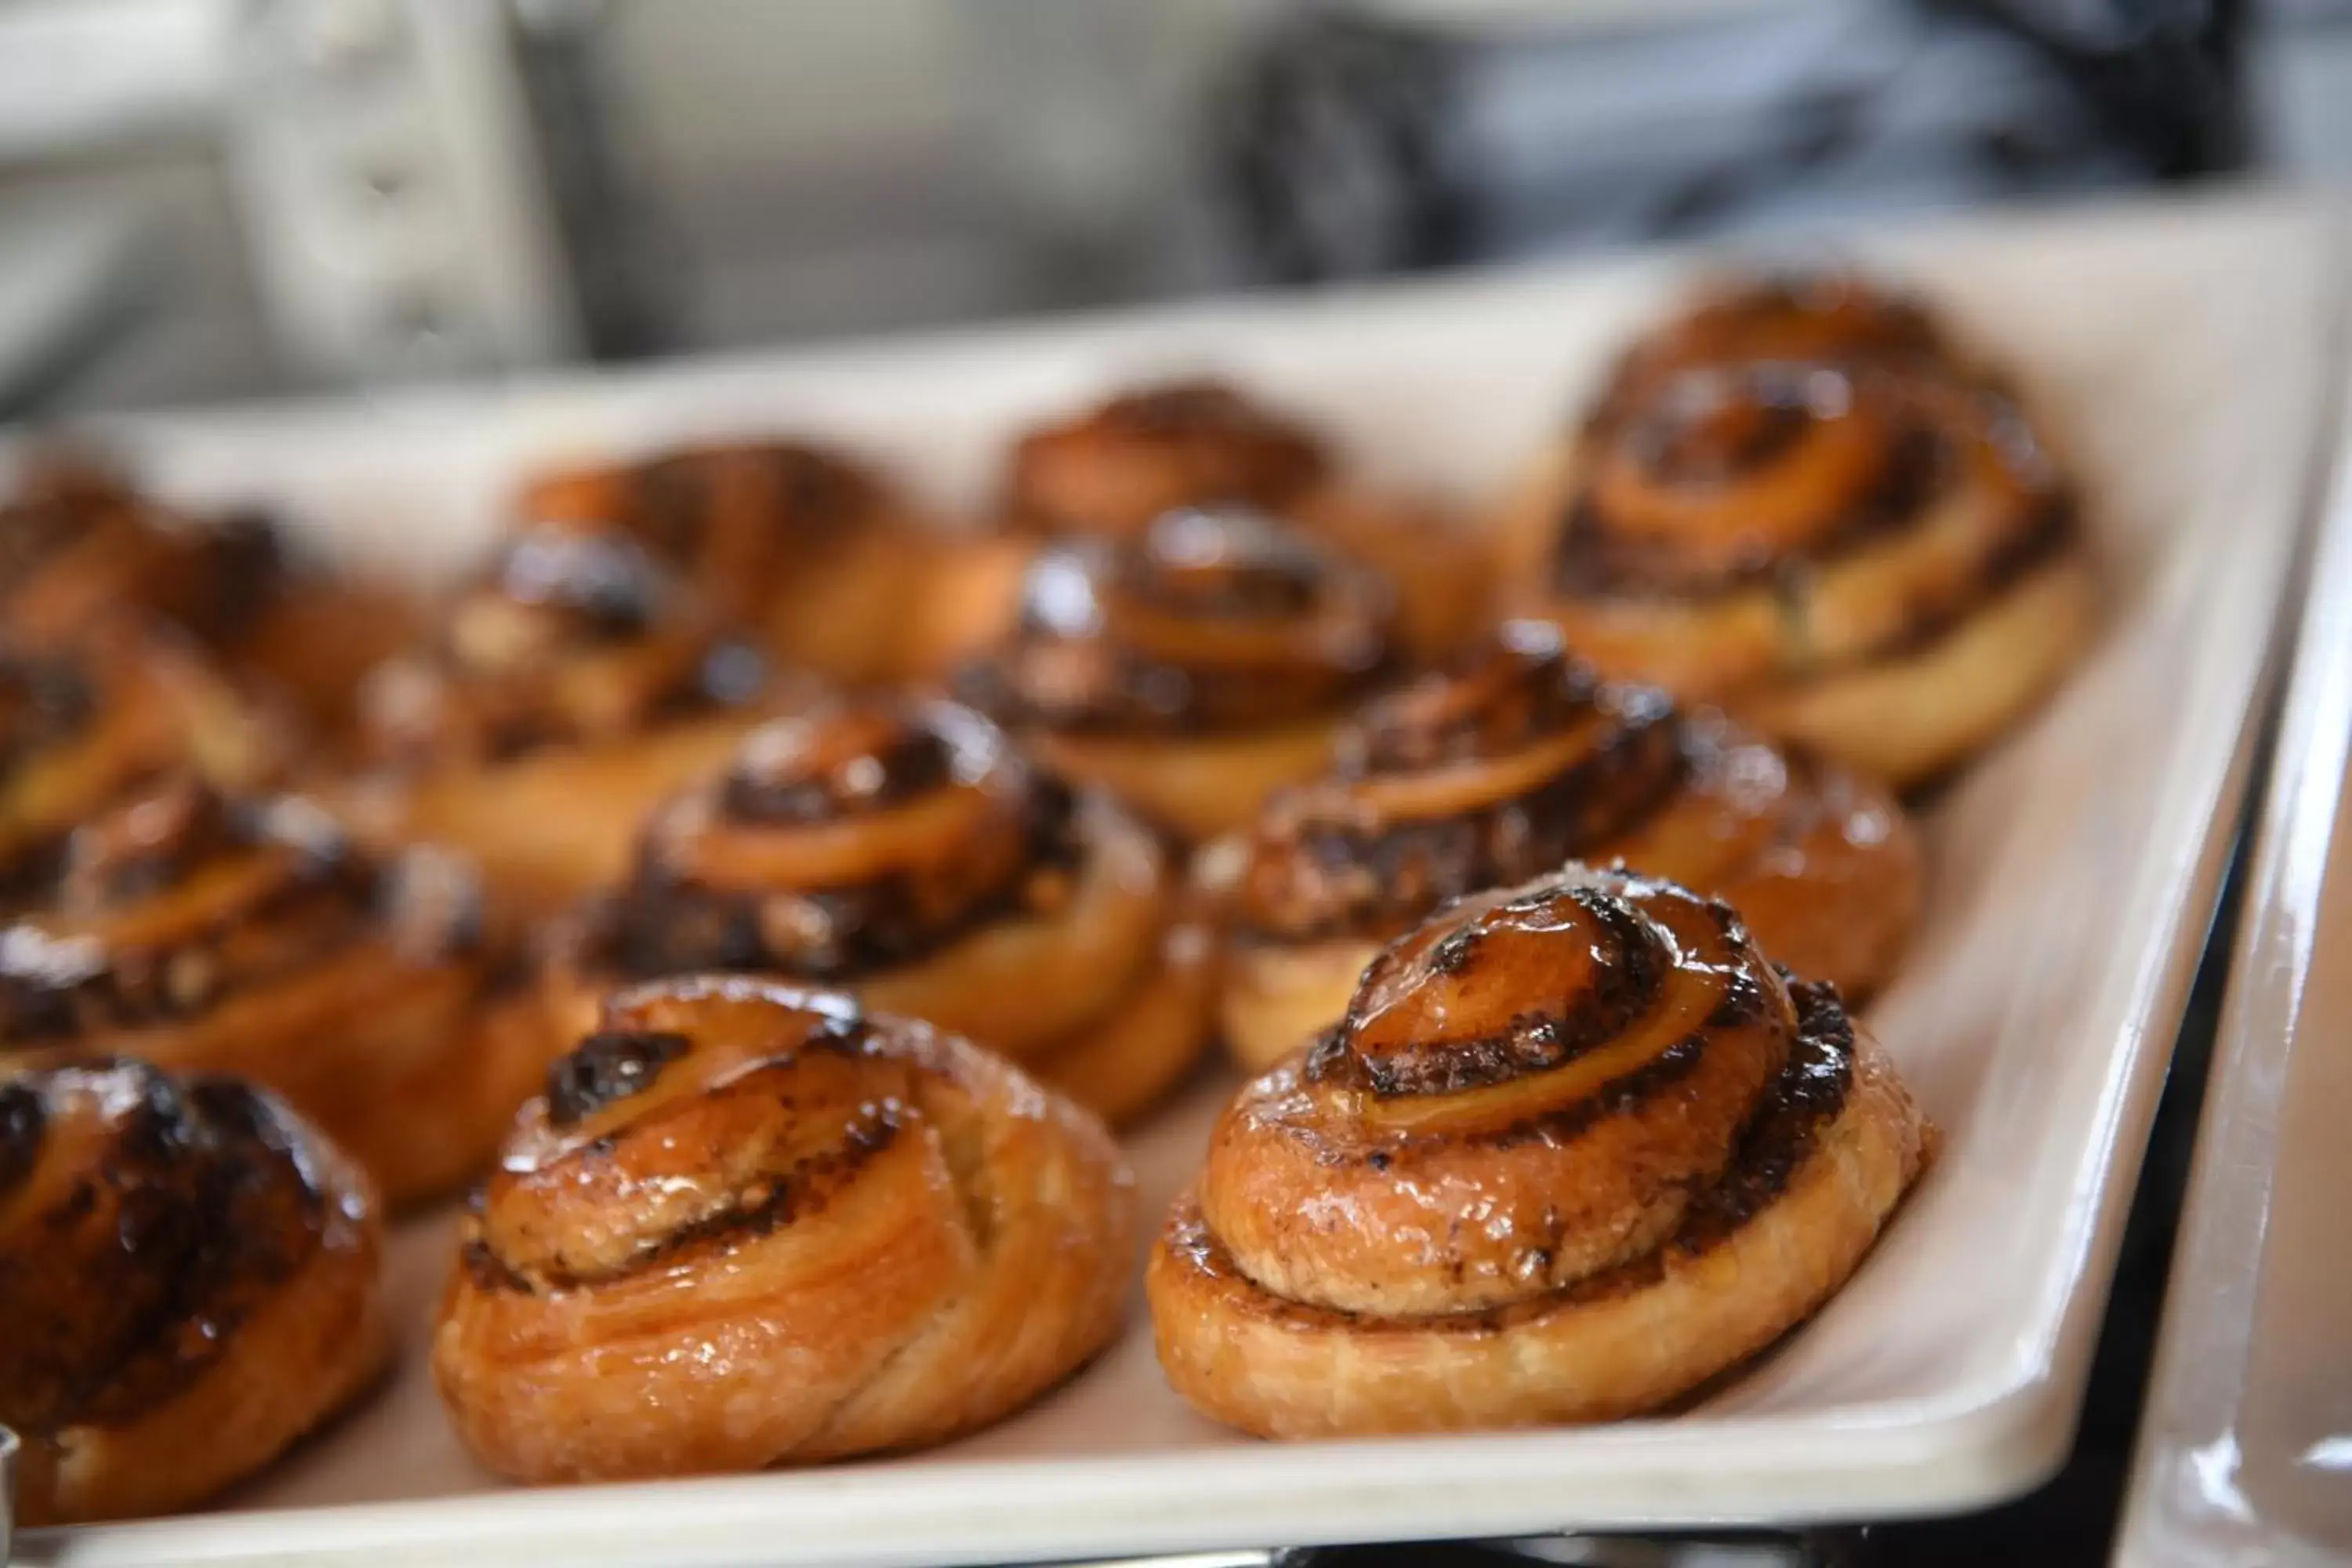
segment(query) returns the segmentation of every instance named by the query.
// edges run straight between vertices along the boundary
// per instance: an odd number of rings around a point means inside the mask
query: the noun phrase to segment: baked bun
[[[72,639],[100,622],[142,616],[173,622],[208,644],[226,637],[265,607],[278,584],[281,561],[275,531],[252,519],[225,519],[207,526],[179,516],[141,495],[110,470],[76,452],[43,451],[29,458],[14,495],[0,504],[0,636],[20,647],[41,647]]]
[[[18,1522],[31,1527],[182,1511],[258,1470],[359,1394],[383,1364],[389,1346],[380,1285],[382,1223],[369,1180],[325,1139],[268,1095],[228,1078],[173,1079],[139,1062],[94,1060],[0,1080],[0,1421],[22,1437],[16,1500]]]
[[[1156,1101],[1199,1056],[1207,1039],[1213,980],[1210,936],[1191,919],[1183,879],[1155,837],[1104,794],[1072,791],[1029,765],[985,717],[951,704],[880,696],[844,700],[756,731],[727,768],[664,805],[643,828],[631,877],[617,893],[594,904],[560,943],[548,983],[566,1033],[592,1028],[596,999],[614,984],[708,970],[751,972],[854,989],[877,1010],[925,1019],[1011,1056],[1040,1079],[1115,1121],[1131,1118]]]
[[[1753,725],[1905,785],[1921,782],[1963,761],[2015,721],[2079,654],[2095,622],[2095,595],[2066,485],[2016,405],[1984,383],[1928,359],[1855,356],[1841,360],[1751,359],[1635,374],[1606,396],[1542,504],[1559,522],[1549,561],[1519,607],[1556,621],[1572,648],[1611,675],[1655,681],[1685,698],[1719,701]]]
[[[837,453],[803,443],[776,441],[693,447],[627,465],[547,475],[530,486],[521,497],[521,515],[535,522],[589,523],[617,528],[680,575],[693,594],[728,625],[748,629],[779,664],[852,684],[894,679],[934,657],[921,639],[923,616],[909,613],[909,604],[948,588],[931,579],[961,560],[962,547],[919,522],[909,505],[873,471]]]
[[[1915,921],[1922,895],[1922,853],[1914,829],[1889,794],[1837,766],[1787,753],[1709,713],[1686,714],[1654,688],[1606,684],[1564,656],[1556,631],[1541,623],[1512,623],[1488,644],[1367,704],[1343,734],[1331,776],[1275,796],[1247,836],[1209,858],[1231,881],[1221,1015],[1227,1045],[1246,1068],[1261,1070],[1341,1017],[1366,963],[1446,900],[1547,874],[1571,858],[1625,865],[1724,898],[1775,957],[1854,996],[1874,992],[1891,973]]]
[[[434,1333],[434,1373],[462,1440],[486,1466],[516,1480],[551,1481],[741,1470],[933,1444],[997,1420],[1072,1373],[1116,1333],[1130,1274],[1132,1182],[1102,1124],[993,1056],[926,1025],[863,1015],[849,997],[735,977],[665,982],[621,992],[525,1111],[461,1237],[460,1256]]]
[[[478,890],[468,869],[449,857],[419,850],[384,866],[356,850],[320,809],[294,797],[232,798],[184,776],[130,797],[74,831],[48,883],[17,890],[0,937],[0,1062],[42,1063],[105,1055],[136,1056],[173,1071],[234,1074],[276,1089],[368,1167],[395,1205],[446,1191],[478,1169],[548,1058],[538,1014],[482,926]]]
[[[164,775],[189,773],[232,791],[256,787],[272,779],[285,765],[289,741],[275,719],[229,683],[202,654],[171,631],[113,621],[98,623],[60,642],[32,649],[0,644],[0,900],[39,886],[55,874],[74,827]]]
[[[1161,1363],[1175,1390],[1208,1415],[1264,1436],[1307,1437],[1602,1420],[1654,1409],[1747,1359],[1808,1316],[1853,1273],[1920,1166],[1927,1129],[1888,1061],[1849,1021],[1832,987],[1788,980],[1759,952],[1729,908],[1663,883],[1577,868],[1545,881],[1465,900],[1385,950],[1369,970],[1345,1019],[1307,1051],[1244,1087],[1217,1123],[1197,1188],[1179,1197],[1149,1266],[1147,1287]]]
[[[1316,431],[1214,381],[1191,381],[1132,390],[1070,420],[1034,431],[1018,441],[1008,464],[1003,507],[1013,525],[1049,535],[1136,541],[1165,512],[1188,507],[1228,507],[1252,510],[1307,532],[1382,574],[1397,598],[1399,640],[1416,658],[1434,657],[1459,645],[1485,619],[1491,593],[1484,552],[1455,519],[1430,502],[1376,490],[1346,480]]]
[[[1032,752],[1061,775],[1109,789],[1157,825],[1184,837],[1204,838],[1249,820],[1272,789],[1314,776],[1326,765],[1335,728],[1354,702],[1391,670],[1395,654],[1391,595],[1374,573],[1248,511],[1167,512],[1135,541],[1074,540],[1046,549],[1028,569],[1019,626],[990,657],[964,672],[964,692],[1007,725]]]
[[[621,872],[630,829],[662,795],[721,761],[756,721],[755,710],[778,695],[758,650],[731,637],[689,587],[628,533],[597,525],[542,523],[510,537],[488,569],[448,605],[429,647],[377,670],[364,700],[367,754],[383,770],[373,784],[334,804],[374,844],[427,840],[458,847],[480,863],[503,905],[530,915],[550,913]]]

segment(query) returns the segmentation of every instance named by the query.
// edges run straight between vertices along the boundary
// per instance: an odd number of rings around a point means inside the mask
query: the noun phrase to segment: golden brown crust
[[[37,883],[53,872],[72,828],[166,774],[187,773],[230,790],[257,787],[282,772],[290,747],[275,719],[230,685],[198,652],[170,631],[114,621],[94,624],[68,639],[38,648],[0,647],[0,891]]]
[[[755,731],[725,767],[673,798],[646,822],[627,881],[574,924],[548,974],[551,1005],[573,1026],[610,983],[717,969],[850,986],[877,1009],[926,1019],[1014,1057],[1049,1081],[1066,1080],[1083,1101],[1115,1118],[1138,1112],[1172,1084],[1205,1044],[1211,970],[1165,849],[1106,795],[1075,793],[1029,764],[985,717],[950,703],[872,697],[841,700]]]
[[[1161,1363],[1177,1391],[1210,1415],[1265,1436],[1319,1436],[1606,1419],[1657,1406],[1744,1360],[1810,1313],[1852,1273],[1921,1163],[1925,1124],[1882,1056],[1854,1035],[1832,988],[1783,982],[1725,909],[1664,884],[1576,869],[1550,881],[1471,900],[1384,952],[1341,1025],[1309,1052],[1245,1087],[1219,1122],[1198,1187],[1177,1201],[1146,1277]]]
[[[499,945],[484,931],[478,888],[468,868],[424,850],[383,865],[358,852],[318,808],[290,797],[226,797],[192,779],[159,783],[74,831],[54,879],[11,902],[0,953],[0,1059],[39,1062],[114,1054],[135,1056],[176,1071],[236,1074],[277,1089],[366,1165],[396,1205],[444,1192],[478,1169],[547,1058],[536,1012],[514,986]]]
[[[657,983],[622,993],[606,1005],[599,1030],[550,1072],[548,1095],[527,1108],[476,1215],[468,1215],[435,1335],[435,1375],[467,1447],[501,1475],[541,1481],[737,1470],[929,1445],[1000,1418],[1069,1373],[1117,1332],[1133,1227],[1131,1181],[1102,1125],[998,1059],[929,1026],[864,1016],[846,996],[735,978]]]
[[[1314,535],[1381,574],[1396,595],[1400,641],[1418,659],[1438,657],[1461,644],[1486,617],[1493,585],[1488,555],[1448,512],[1425,500],[1384,493],[1339,480],[1321,439],[1309,428],[1216,381],[1176,383],[1129,392],[1068,421],[1034,432],[1018,443],[1008,466],[1003,510],[1016,531],[1135,542],[1164,513],[1183,508],[1226,507],[1255,510]]]
[[[1377,575],[1254,513],[1180,510],[1164,515],[1137,542],[1079,541],[1046,549],[1029,567],[1018,628],[989,658],[966,671],[963,689],[1064,773],[1110,787],[1156,823],[1190,835],[1245,820],[1272,784],[1312,773],[1345,708],[1389,669],[1394,654],[1392,599]]]
[[[79,455],[59,451],[36,454],[15,495],[0,504],[0,635],[21,647],[45,647],[69,641],[100,623],[128,616],[153,616],[179,625],[203,641],[215,644],[234,633],[272,599],[283,584],[278,540],[266,522],[251,517],[226,517],[202,523],[177,515],[134,490],[109,469]]]
[[[1005,479],[1004,510],[1015,522],[1048,533],[1138,539],[1162,514],[1175,508],[1228,502],[1280,510],[1328,478],[1331,464],[1314,434],[1215,381],[1171,383],[1125,393],[1084,414],[1024,436],[1013,449]]]
[[[173,1079],[142,1063],[99,1061],[25,1074],[0,1083],[0,1418],[25,1439],[17,1501],[20,1521],[37,1526],[187,1509],[264,1466],[356,1394],[383,1365],[389,1346],[378,1279],[383,1230],[373,1187],[334,1147],[270,1098],[229,1079]]]
[[[1611,674],[1655,681],[1685,697],[1717,700],[1769,731],[1784,698],[1893,668],[1958,633],[2021,581],[2078,552],[2070,492],[2016,405],[1980,378],[1937,357],[1934,336],[1916,315],[1846,288],[1828,298],[1847,303],[1808,312],[1760,293],[1718,319],[1704,310],[1628,358],[1592,416],[1504,530],[1522,554],[1532,518],[1554,520],[1546,583],[1517,595],[1517,607],[1555,620],[1576,650]],[[2002,683],[2011,719],[2058,673],[2062,657],[2040,646],[2023,650]],[[1948,757],[1980,740],[1985,722],[1960,710],[1928,751]],[[1861,765],[1868,733],[1831,723],[1815,727],[1831,753]],[[1907,727],[1925,731],[1954,703],[1950,694],[1921,686]]]
[[[674,572],[724,626],[752,628],[779,663],[845,681],[865,681],[896,674],[901,663],[904,599],[910,575],[927,574],[934,547],[878,476],[840,454],[801,442],[698,445],[626,465],[545,475],[524,489],[519,510],[530,522],[618,528]]]
[[[1527,880],[1573,858],[1625,865],[1726,898],[1771,952],[1858,995],[1874,989],[1890,973],[1916,915],[1923,869],[1915,831],[1888,795],[1836,767],[1790,756],[1708,714],[1686,715],[1654,689],[1605,684],[1565,657],[1556,633],[1541,624],[1517,623],[1448,666],[1367,705],[1343,735],[1334,774],[1275,798],[1234,851],[1226,906],[1233,928],[1222,1011],[1227,1040],[1244,1065],[1263,1069],[1341,1014],[1360,967],[1384,943],[1449,899]]]

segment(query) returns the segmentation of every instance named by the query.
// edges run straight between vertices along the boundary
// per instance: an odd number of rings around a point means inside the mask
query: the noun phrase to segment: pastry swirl
[[[1392,666],[1392,599],[1376,575],[1252,512],[1182,510],[1164,514],[1134,543],[1076,540],[1046,550],[1029,567],[1017,630],[990,658],[966,672],[965,690],[1060,773],[1108,787],[1161,826],[1202,837],[1244,819],[1271,787],[1313,774],[1325,762],[1336,720]]]
[[[54,877],[73,828],[126,795],[166,775],[188,772],[226,789],[258,786],[282,768],[288,745],[273,720],[223,679],[197,652],[166,631],[111,622],[95,625],[62,643],[36,648],[0,647],[0,899]]]
[[[876,696],[843,699],[756,731],[727,768],[666,803],[643,827],[631,876],[561,943],[550,984],[567,1028],[585,1026],[596,995],[614,983],[706,971],[751,972],[853,988],[877,1009],[930,1021],[1004,1052],[1108,1118],[1127,1119],[1157,1100],[1195,1058],[1205,1041],[1211,978],[1207,937],[1190,920],[1181,879],[1153,837],[1105,795],[1074,791],[1032,766],[986,718],[953,704]]]
[[[36,453],[13,498],[0,505],[0,635],[20,647],[44,647],[72,639],[100,622],[141,614],[176,623],[207,643],[225,639],[265,606],[280,584],[283,563],[276,531],[254,517],[231,517],[201,527],[149,501],[107,468],[69,452]]]
[[[25,1440],[17,1500],[20,1521],[33,1526],[173,1511],[194,1505],[264,1466],[356,1394],[383,1364],[389,1346],[378,1279],[383,1230],[373,1186],[334,1147],[268,1095],[229,1078],[174,1079],[143,1063],[99,1059],[0,1079],[0,1419]]]
[[[1576,868],[1544,881],[1465,899],[1385,949],[1368,970],[1345,1017],[1307,1052],[1244,1087],[1218,1122],[1197,1188],[1179,1198],[1150,1263],[1147,1283],[1162,1363],[1177,1391],[1210,1415],[1266,1436],[1306,1436],[1604,1419],[1654,1407],[1742,1361],[1809,1314],[1849,1277],[1920,1165],[1926,1129],[1875,1045],[1853,1031],[1832,987],[1790,980],[1763,958],[1729,907],[1657,881]]]
[[[1047,533],[1139,538],[1162,513],[1181,508],[1225,503],[1277,511],[1328,479],[1332,465],[1322,442],[1311,432],[1213,380],[1172,382],[1122,394],[1073,418],[1030,432],[1016,443],[1007,467],[1004,510],[1015,521]]]
[[[2092,619],[2071,491],[2017,405],[1983,382],[1924,357],[1853,350],[1845,358],[1696,360],[1676,370],[1627,371],[1579,437],[1566,473],[1546,491],[1559,520],[1544,583],[1524,604],[1559,625],[1572,647],[1611,675],[1654,681],[1685,697],[1720,701],[1761,728],[1906,784],[1954,763],[2018,713],[2068,660]],[[1660,363],[1692,359],[1669,340]]]
[[[528,1481],[740,1470],[932,1444],[1000,1418],[1069,1373],[1116,1332],[1130,1263],[1132,1182],[1101,1124],[995,1058],[929,1026],[864,1014],[849,997],[734,977],[670,981],[622,991],[524,1112],[462,1238],[434,1337],[434,1373],[465,1443],[492,1469]]]
[[[930,656],[921,615],[908,616],[908,605],[948,596],[953,585],[938,579],[972,563],[963,551],[915,524],[908,506],[875,472],[839,454],[804,442],[770,441],[690,447],[627,465],[549,475],[526,487],[520,511],[528,523],[610,528],[624,533],[672,573],[724,626],[747,631],[781,664],[847,683],[900,677]]]
[[[449,606],[428,653],[380,670],[367,699],[373,749],[382,760],[416,768],[503,762],[543,748],[626,741],[662,722],[749,700],[760,688],[757,658],[722,639],[718,624],[675,575],[629,534],[604,527],[540,525],[510,537],[487,572]]]
[[[1875,989],[1892,970],[1916,917],[1923,873],[1916,837],[1891,796],[1839,768],[1786,753],[1708,714],[1685,714],[1654,689],[1605,683],[1565,655],[1556,632],[1541,623],[1510,623],[1495,640],[1365,706],[1342,735],[1331,775],[1276,795],[1236,847],[1227,909],[1231,932],[1221,1011],[1227,1042],[1246,1066],[1265,1068],[1335,1019],[1376,949],[1450,900],[1544,875],[1569,860],[1614,861],[1724,897],[1771,952],[1857,995]]]
[[[320,810],[296,797],[232,797],[183,774],[135,794],[71,834],[52,882],[20,894],[0,931],[0,1060],[53,1061],[99,1055],[133,1055],[172,1070],[238,1075],[278,1089],[367,1166],[396,1205],[447,1190],[484,1160],[544,1060],[533,1013],[506,980],[510,967],[484,930],[478,888],[468,869],[448,857],[421,850],[383,865],[356,850]]]

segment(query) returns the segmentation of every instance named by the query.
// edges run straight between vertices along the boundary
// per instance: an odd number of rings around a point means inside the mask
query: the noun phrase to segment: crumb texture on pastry
[[[1549,624],[1517,621],[1451,663],[1368,703],[1343,731],[1328,777],[1276,795],[1240,845],[1228,907],[1234,930],[1223,1006],[1226,1033],[1245,1063],[1261,1068],[1339,1017],[1364,963],[1446,900],[1539,877],[1571,859],[1626,865],[1725,899],[1776,959],[1854,995],[1872,992],[1890,974],[1916,918],[1923,879],[1916,832],[1887,792],[1837,765],[1787,752],[1711,713],[1684,711],[1658,689],[1604,681],[1568,657]]]
[[[725,766],[670,800],[645,824],[627,880],[572,922],[549,973],[553,1004],[569,1027],[585,1027],[598,994],[612,984],[705,971],[747,972],[852,988],[878,1010],[921,1017],[1005,1053],[1115,1121],[1154,1103],[1206,1043],[1211,952],[1190,910],[1183,884],[1159,840],[1106,795],[1073,789],[1033,766],[985,716],[949,702],[877,695],[838,699],[754,731]]]
[[[1923,1121],[1875,1045],[1853,1030],[1832,987],[1788,979],[1759,953],[1730,908],[1658,881],[1576,868],[1554,879],[1465,900],[1386,948],[1367,972],[1345,1018],[1310,1049],[1243,1088],[1218,1122],[1199,1183],[1177,1202],[1150,1264],[1148,1286],[1160,1359],[1176,1391],[1215,1418],[1264,1436],[1292,1437],[1596,1420],[1649,1410],[1741,1362],[1807,1316],[1852,1273],[1921,1163]]]
[[[460,1238],[460,1256],[435,1329],[434,1373],[463,1440],[487,1466],[512,1479],[543,1481],[739,1470],[932,1444],[996,1420],[1045,1391],[1114,1335],[1129,1279],[1132,1182],[1100,1122],[991,1055],[928,1025],[865,1014],[849,996],[735,977],[654,983],[619,993],[524,1113]]]
[[[13,889],[0,931],[0,1061],[46,1062],[97,1055],[133,1055],[176,1071],[236,1074],[278,1089],[362,1163],[397,1205],[448,1190],[484,1160],[545,1062],[535,1015],[508,979],[499,946],[486,931],[478,879],[454,857],[420,850],[383,863],[357,850],[326,814],[299,797],[229,795],[183,773],[156,782],[73,830],[44,880]]]
[[[101,1059],[16,1075],[0,1085],[0,1420],[21,1436],[18,1518],[29,1526],[138,1516],[189,1508],[264,1466],[356,1394],[382,1366],[389,1347],[378,1279],[382,1226],[372,1185],[331,1143],[271,1097],[232,1079],[173,1079],[142,1063]]]

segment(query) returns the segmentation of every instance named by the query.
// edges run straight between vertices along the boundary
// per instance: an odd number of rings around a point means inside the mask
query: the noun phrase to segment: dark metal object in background
[[[1538,18],[1480,26],[1411,20],[1361,7],[1316,7],[1267,35],[1237,68],[1213,135],[1213,157],[1241,247],[1263,276],[1289,283],[1374,275],[1511,255],[1815,221],[1829,213],[1958,205],[2037,192],[2112,188],[2224,172],[2242,163],[2246,146],[2237,0],[1925,0],[1912,6],[1829,0],[1802,6],[1733,7],[1695,18],[1604,28]]]

